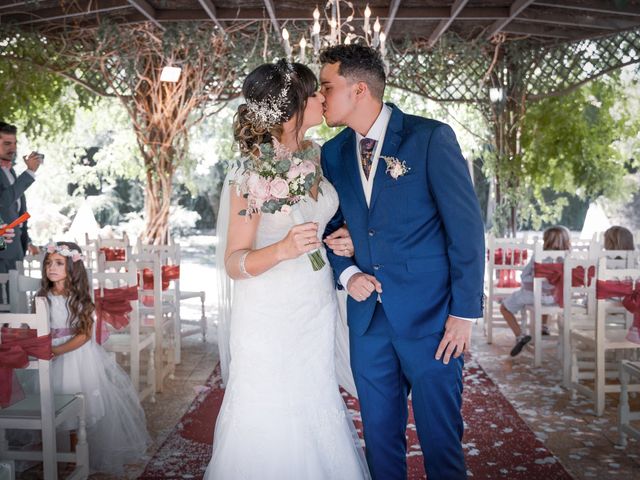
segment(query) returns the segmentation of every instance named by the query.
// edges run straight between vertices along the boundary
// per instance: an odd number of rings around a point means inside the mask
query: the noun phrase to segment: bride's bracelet
[[[251,250],[247,250],[242,253],[242,254],[240,258],[239,265],[239,269],[241,274],[246,278],[252,278],[253,276],[246,269],[245,262],[247,257]]]

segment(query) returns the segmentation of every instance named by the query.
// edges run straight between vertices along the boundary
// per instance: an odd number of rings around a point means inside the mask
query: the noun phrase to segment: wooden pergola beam
[[[631,16],[640,16],[640,7],[636,6],[628,6],[621,2],[606,0],[563,0],[561,4],[554,0],[536,0],[535,5],[557,9],[563,9],[578,10],[582,12],[589,12],[603,14]]]
[[[389,33],[394,21],[398,11],[401,1],[402,0],[393,0],[389,8],[389,12],[383,30],[387,38],[389,37]]]
[[[442,20],[431,34],[427,42],[427,46],[430,48],[434,46],[441,36],[444,34],[451,24],[461,12],[465,6],[468,2],[468,0],[456,0],[451,7],[450,11],[450,15],[448,19]]]
[[[518,16],[517,20],[522,22],[531,23],[596,29],[617,31],[636,27],[640,25],[640,19],[630,17],[626,18],[618,17],[596,17],[592,15],[578,14],[577,12],[565,13],[558,11],[553,11],[537,9],[529,9]]]
[[[90,2],[86,7],[73,10],[69,9],[63,9],[59,7],[40,10],[37,11],[37,18],[34,13],[30,14],[33,17],[26,20],[16,22],[15,25],[35,24],[59,20],[63,20],[73,18],[83,17],[95,14],[112,12],[120,10],[130,9],[131,5],[125,1],[119,0],[103,0],[99,3],[95,2]],[[26,11],[24,14],[29,15]],[[1,13],[0,15],[6,15]]]
[[[275,11],[275,7],[272,0],[263,0],[266,9],[271,23],[278,35],[280,35],[280,28],[278,18]]]
[[[200,4],[209,17],[220,30],[224,31],[224,27],[217,18],[216,9],[215,5],[209,0],[198,0]]]
[[[509,7],[509,15],[507,18],[498,20],[492,25],[489,28],[486,34],[486,38],[490,39],[491,38],[501,31],[511,22],[526,8],[535,0],[517,0]]]
[[[128,0],[128,2],[144,16],[149,21],[155,25],[155,26],[164,31],[165,27],[160,24],[156,17],[156,12],[154,8],[145,0]]]
[[[501,32],[517,35],[523,35],[561,39],[585,38],[584,30],[580,30],[560,27],[549,27],[541,25],[533,25],[520,22],[511,22],[502,29]]]

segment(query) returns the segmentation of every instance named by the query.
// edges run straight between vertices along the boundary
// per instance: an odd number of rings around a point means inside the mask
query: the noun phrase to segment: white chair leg
[[[76,465],[82,473],[82,475],[88,477],[89,473],[89,454],[86,430],[86,409],[84,400],[84,396],[82,396],[83,401],[81,413],[78,418],[77,443],[75,449]]]
[[[629,424],[630,411],[628,397],[628,384],[630,380],[630,376],[625,370],[622,363],[620,363],[619,371],[621,388],[620,399],[618,410],[618,420],[619,444],[624,448],[627,444],[626,435],[623,430],[623,426]]]
[[[596,363],[594,387],[595,412],[596,416],[603,416],[605,405],[605,389],[604,391],[606,377],[605,376],[605,369],[606,359],[603,351],[598,350],[596,353]]]

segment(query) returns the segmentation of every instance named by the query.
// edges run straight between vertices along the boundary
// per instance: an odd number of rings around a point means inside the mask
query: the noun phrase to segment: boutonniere
[[[396,180],[400,177],[406,174],[410,169],[410,167],[407,167],[405,161],[402,161],[397,158],[389,156],[380,156],[385,162],[387,166],[386,171],[392,178]]]

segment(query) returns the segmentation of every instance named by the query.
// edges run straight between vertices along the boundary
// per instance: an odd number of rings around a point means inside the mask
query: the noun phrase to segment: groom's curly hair
[[[382,100],[386,84],[386,75],[384,62],[379,52],[372,48],[357,44],[349,44],[347,45],[336,45],[325,49],[320,53],[319,60],[322,65],[339,63],[339,68],[338,73],[342,76],[353,82],[365,82],[368,86],[372,96]]]

